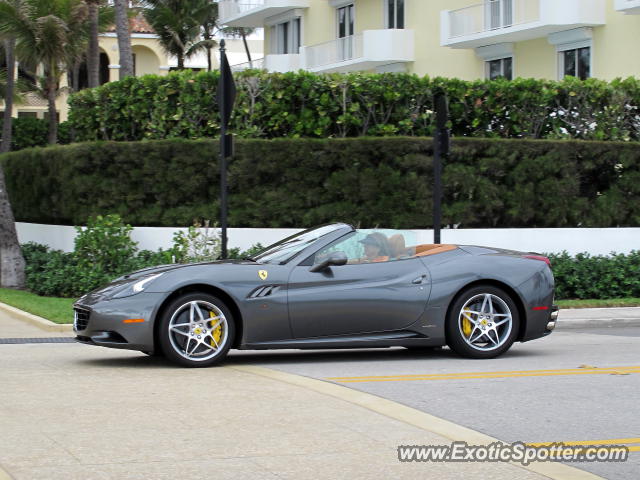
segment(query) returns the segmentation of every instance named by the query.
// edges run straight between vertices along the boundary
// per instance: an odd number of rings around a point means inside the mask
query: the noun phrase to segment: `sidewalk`
[[[188,370],[139,353],[72,344],[0,345],[0,480],[4,471],[14,479],[82,480],[103,479],[236,479],[420,478],[458,479],[477,478],[534,480],[547,477],[515,465],[500,463],[400,463],[397,459],[397,445],[449,445],[452,439],[428,431],[431,425],[475,440],[488,437],[398,404],[396,419],[378,412],[394,402],[332,384],[257,367],[224,367]],[[0,337],[19,335],[31,337],[54,334],[19,324],[0,311]]]
[[[640,326],[640,307],[620,307],[618,308],[599,308],[577,309],[560,309],[557,327],[558,329],[571,328],[593,328],[617,326]]]

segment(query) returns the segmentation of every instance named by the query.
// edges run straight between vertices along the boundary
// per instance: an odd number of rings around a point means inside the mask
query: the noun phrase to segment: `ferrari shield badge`
[[[259,270],[258,273],[259,278],[262,280],[266,280],[268,276],[268,272],[265,270]]]

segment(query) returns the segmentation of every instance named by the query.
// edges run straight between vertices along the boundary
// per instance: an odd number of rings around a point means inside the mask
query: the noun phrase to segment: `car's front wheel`
[[[490,285],[479,285],[466,290],[456,297],[450,309],[446,324],[446,331],[447,341],[451,349],[460,355],[472,358],[493,358],[503,353],[509,349],[517,337],[520,324],[519,312],[515,303],[511,296],[501,289]]]
[[[164,310],[160,320],[158,336],[162,351],[167,358],[184,366],[193,367],[205,367],[213,365],[223,360],[230,348],[235,334],[235,326],[232,314],[224,302],[210,294],[196,292],[183,295],[172,301]]]

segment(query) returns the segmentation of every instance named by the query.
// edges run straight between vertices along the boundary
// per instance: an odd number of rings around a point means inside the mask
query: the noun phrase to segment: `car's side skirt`
[[[237,348],[242,350],[283,349],[313,349],[336,348],[372,348],[398,346],[440,346],[445,344],[442,340],[419,335],[415,332],[411,331],[401,331],[399,332],[386,332],[344,336],[304,338],[242,344]]]

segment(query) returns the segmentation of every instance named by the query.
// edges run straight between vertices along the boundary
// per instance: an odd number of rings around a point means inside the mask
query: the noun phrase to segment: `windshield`
[[[259,263],[284,264],[300,252],[323,236],[335,231],[339,228],[347,225],[342,224],[332,224],[316,228],[306,230],[278,242],[266,248],[252,258]]]

